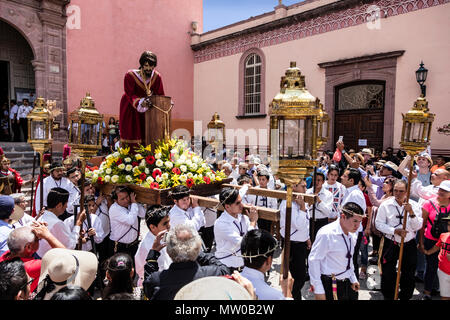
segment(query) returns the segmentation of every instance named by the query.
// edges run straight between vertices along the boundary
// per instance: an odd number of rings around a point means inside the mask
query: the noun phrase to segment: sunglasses
[[[36,279],[30,278],[31,279],[27,281],[29,282],[26,282],[21,288],[20,286],[20,290],[24,290],[26,288],[30,285],[32,284],[32,282]]]

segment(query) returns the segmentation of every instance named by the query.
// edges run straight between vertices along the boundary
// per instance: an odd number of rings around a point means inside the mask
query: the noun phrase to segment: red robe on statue
[[[122,146],[126,144],[130,147],[130,151],[139,144],[144,143],[145,135],[145,113],[138,112],[137,109],[140,99],[147,96],[144,82],[138,70],[129,70],[125,76],[124,81],[124,88],[125,92],[122,97],[120,104],[120,115],[119,122],[120,140]],[[165,95],[161,75],[154,69],[151,79],[147,81],[147,86],[151,81],[150,88],[153,95]]]

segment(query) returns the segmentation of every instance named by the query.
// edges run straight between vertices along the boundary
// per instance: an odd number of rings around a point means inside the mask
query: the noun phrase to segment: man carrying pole
[[[394,186],[394,197],[385,201],[380,205],[375,222],[377,229],[384,234],[384,243],[381,255],[382,276],[381,277],[381,290],[385,300],[392,300],[398,297],[402,300],[410,300],[413,294],[415,285],[415,273],[417,261],[417,247],[415,239],[416,233],[421,229],[423,222],[421,215],[420,208],[416,202],[408,199],[409,198],[407,182],[403,180],[397,180]],[[395,268],[398,260],[398,272]],[[398,295],[399,285],[401,290]]]

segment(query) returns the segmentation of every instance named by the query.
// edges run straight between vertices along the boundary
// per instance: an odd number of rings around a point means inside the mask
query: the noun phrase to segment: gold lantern
[[[69,145],[71,148],[73,153],[75,153],[82,159],[87,159],[96,155],[99,149],[101,149],[102,130],[103,116],[96,110],[94,101],[88,92],[80,103],[80,107],[69,115],[69,122],[70,126],[69,133]]]
[[[283,278],[287,278],[289,269],[290,232],[292,203],[292,186],[311,173],[317,165],[317,149],[328,137],[328,116],[321,105],[319,99],[311,95],[305,86],[305,77],[301,73],[295,62],[291,62],[289,67],[281,78],[280,91],[270,103],[270,146],[271,160],[273,171],[287,186],[286,207],[286,228],[283,262]]]
[[[211,120],[207,125],[208,131],[207,141],[211,144],[213,145],[215,151],[216,157],[219,155],[219,150],[221,150],[223,145],[225,142],[225,125],[223,121],[220,118],[219,113],[215,112]]]
[[[51,110],[56,105],[56,101],[52,100],[45,101],[45,98],[40,97],[35,100],[33,110],[27,115],[28,127],[28,143],[31,144],[34,150],[39,153],[40,159],[40,179],[41,183],[40,194],[40,208],[43,208],[43,189],[42,185],[43,177],[43,158],[45,150],[51,149],[53,133],[53,118]],[[33,179],[34,177],[34,169],[33,171]]]

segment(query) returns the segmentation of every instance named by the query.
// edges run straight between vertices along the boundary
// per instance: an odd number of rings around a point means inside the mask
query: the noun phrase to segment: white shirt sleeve
[[[322,201],[319,203],[317,203],[317,209],[318,209],[328,217],[331,218],[333,217],[332,209],[333,199],[333,195],[329,192],[322,192],[321,195],[320,200]]]
[[[375,223],[377,229],[384,234],[390,235],[394,235],[395,228],[390,226],[388,223],[388,207],[382,203],[378,209],[376,218]]]
[[[138,204],[132,202],[130,210],[128,214],[125,214],[125,212],[119,212],[114,215],[117,222],[130,226],[131,226],[137,221],[137,217],[139,212],[139,208]],[[118,209],[121,211],[124,211],[128,209],[119,206],[115,206],[110,208],[111,213],[115,213],[113,212]],[[120,210],[123,208],[125,210]]]
[[[80,227],[76,226],[72,228],[70,228],[66,225],[65,225],[63,221],[61,221],[56,223],[50,231],[67,249],[75,249],[75,248],[77,244],[80,231]]]
[[[314,242],[310,253],[308,258],[309,268],[310,282],[314,289],[314,294],[324,294],[325,292],[321,279],[321,269],[320,267],[321,261],[325,258],[328,251],[328,241],[326,234],[318,233],[316,238]]]

